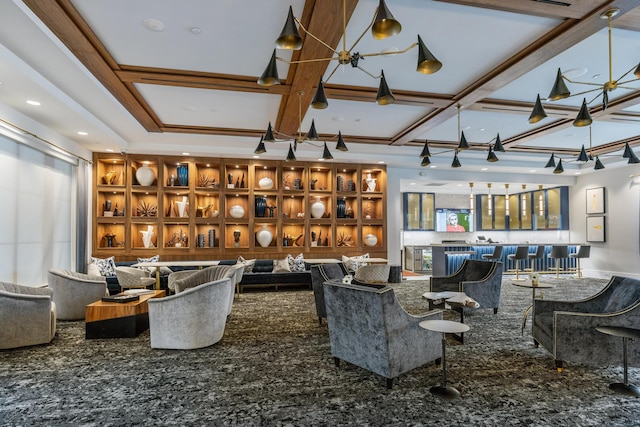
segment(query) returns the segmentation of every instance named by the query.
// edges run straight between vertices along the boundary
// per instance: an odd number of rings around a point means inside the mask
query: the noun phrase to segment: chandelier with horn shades
[[[296,161],[295,153],[299,144],[305,143],[319,148],[323,148],[323,152],[322,157],[318,160],[328,160],[333,159],[325,140],[323,145],[311,141],[317,141],[321,140],[316,130],[314,119],[312,122],[309,130],[304,136],[301,131],[302,117],[302,110],[301,99],[304,94],[303,91],[297,91],[299,103],[298,108],[299,110],[298,135],[294,137],[273,130],[272,126],[270,121],[264,135],[262,135],[258,145],[254,151],[254,154],[262,154],[267,151],[264,142],[280,142],[275,138],[275,134],[286,137],[280,141],[289,141],[289,148],[286,161]],[[337,137],[337,143],[335,149],[341,151],[349,151],[339,130]]]
[[[353,68],[357,68],[374,79],[380,79],[376,100],[378,105],[387,105],[393,103],[395,99],[387,84],[383,69],[378,76],[361,67],[360,62],[368,57],[403,54],[418,46],[418,54],[417,71],[426,74],[432,74],[441,69],[442,65],[428,49],[419,35],[417,42],[402,50],[387,51],[368,53],[355,52],[354,49],[370,28],[374,39],[383,39],[400,33],[402,26],[394,17],[386,6],[384,0],[380,0],[372,21],[350,48],[347,48],[346,29],[347,18],[346,5],[346,0],[343,0],[343,19],[342,50],[338,51],[306,29],[300,20],[293,15],[292,7],[290,6],[287,18],[281,33],[276,42],[276,46],[266,69],[257,82],[262,86],[272,86],[280,83],[276,64],[276,60],[289,64],[297,64],[315,62],[325,62],[337,61],[337,64],[324,82],[320,79],[315,95],[311,104],[312,108],[319,109],[327,108],[328,102],[324,92],[324,86],[340,66],[350,64]],[[332,56],[294,61],[289,61],[276,55],[276,49],[298,50],[302,48],[303,41],[298,30],[317,41],[333,52]]]
[[[635,65],[620,77],[614,80],[612,74],[612,20],[621,10],[615,7],[609,9],[600,15],[601,19],[608,19],[608,66],[609,72],[608,81],[601,83],[583,82],[573,81],[563,74],[560,68],[558,69],[555,82],[549,95],[544,101],[555,101],[571,97],[586,95],[598,92],[591,100],[587,101],[587,96],[584,97],[581,107],[577,116],[573,122],[573,126],[580,127],[591,125],[592,119],[588,109],[588,105],[600,98],[602,103],[602,111],[607,109],[609,102],[609,93],[617,89],[623,89],[639,91],[640,88],[629,86],[624,86],[640,80],[640,63]],[[547,117],[541,101],[540,95],[538,93],[533,110],[529,118],[529,123],[534,124]],[[565,82],[573,83],[590,87],[581,92],[571,94]],[[632,72],[635,77],[628,80],[622,81]]]

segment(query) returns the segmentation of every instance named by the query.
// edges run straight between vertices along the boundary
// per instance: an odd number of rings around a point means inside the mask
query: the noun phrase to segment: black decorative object
[[[300,178],[295,178],[294,181],[294,189],[297,190],[301,190],[302,188],[302,183]]]
[[[338,199],[337,202],[337,213],[336,211],[337,218],[346,218],[346,200],[344,199]]]
[[[208,246],[211,247],[215,247],[216,234],[215,229],[210,229],[208,232]]]
[[[245,188],[245,176],[243,172],[242,177],[240,183],[240,188]]]
[[[340,192],[344,191],[344,177],[339,175],[338,177],[337,175],[337,191]]]
[[[267,203],[267,199],[264,197],[256,197],[255,200],[255,216],[258,217],[265,217],[266,215]]]

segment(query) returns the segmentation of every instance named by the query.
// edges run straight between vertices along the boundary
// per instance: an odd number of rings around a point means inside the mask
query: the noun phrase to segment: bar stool
[[[555,259],[555,266],[556,278],[559,278],[559,270],[560,260],[569,258],[567,246],[559,246],[553,245],[551,251],[548,256],[549,259]]]
[[[515,270],[516,276],[515,280],[519,280],[519,273],[520,269],[519,268],[520,260],[524,260],[528,259],[529,251],[528,253],[529,247],[527,246],[518,246],[514,254],[510,254],[506,257],[511,260],[515,260],[516,264],[516,268]]]
[[[534,264],[535,266],[535,260],[539,259],[543,259],[544,257],[545,246],[543,245],[538,245],[536,251],[532,253],[528,253],[528,256],[527,256],[530,261],[530,271],[533,272],[535,271]]]
[[[489,254],[482,254],[482,256],[483,260],[492,261],[501,261],[502,258],[503,248],[502,246],[495,246],[494,249],[493,253]]]
[[[582,278],[581,268],[580,263],[580,259],[583,258],[589,258],[590,254],[590,245],[581,245],[575,253],[571,253],[567,256],[570,258],[576,259],[577,261],[577,265],[576,269],[577,275],[578,278]]]

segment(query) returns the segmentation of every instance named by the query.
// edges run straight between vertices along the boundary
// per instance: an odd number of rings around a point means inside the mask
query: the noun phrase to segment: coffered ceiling
[[[543,169],[552,152],[564,160],[565,173],[593,173],[593,162],[575,162],[582,144],[608,167],[627,167],[621,156],[625,143],[640,145],[640,81],[628,84],[638,91],[619,88],[609,93],[609,106],[603,111],[599,96],[589,106],[594,121],[591,128],[571,126],[583,99],[582,95],[544,104],[548,117],[533,125],[527,121],[537,94],[544,98],[550,93],[558,68],[573,80],[602,84],[609,79],[607,21],[599,16],[612,6],[621,9],[612,24],[612,74],[615,79],[640,63],[640,3],[636,0],[442,0],[386,0],[387,6],[402,26],[401,34],[375,41],[368,31],[356,46],[360,54],[405,49],[421,36],[428,48],[444,64],[439,72],[427,75],[416,72],[417,48],[402,54],[363,58],[359,65],[376,76],[382,69],[397,102],[381,107],[375,101],[379,81],[348,65],[342,66],[326,81],[337,62],[313,62],[294,65],[278,62],[281,84],[264,88],[256,83],[270,59],[290,4],[296,17],[319,39],[342,50],[343,2],[338,0],[180,0],[8,0],[0,3],[3,24],[0,28],[0,104],[37,121],[93,151],[120,150],[134,153],[250,157],[270,121],[284,142],[268,143],[263,158],[284,159],[289,146],[284,136],[308,131],[313,119],[322,140],[326,140],[336,162],[384,162],[391,166],[420,168],[419,154],[426,139],[430,145],[432,166],[450,169],[461,128],[472,149],[459,152],[460,174],[487,169],[512,173],[552,174],[552,169]],[[379,0],[346,0],[346,40],[349,47],[370,23]],[[330,56],[328,49],[301,33],[305,39],[301,51],[277,51],[277,55],[292,61]],[[308,108],[321,77],[330,106],[322,111]],[[495,163],[487,163],[487,149],[498,133],[506,150]],[[323,151],[305,142],[299,146],[295,156],[300,160],[316,160]],[[349,152],[334,151],[338,130],[343,134]],[[20,126],[19,120],[0,110],[0,118]],[[584,91],[584,86],[567,84],[572,93]],[[28,106],[26,99],[38,99],[40,107]]]

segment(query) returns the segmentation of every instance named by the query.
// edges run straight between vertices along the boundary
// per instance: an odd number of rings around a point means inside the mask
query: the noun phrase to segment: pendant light
[[[554,153],[552,153],[548,161],[545,166],[545,168],[554,167],[556,166],[555,158]]]
[[[417,71],[426,74],[432,74],[440,70],[443,64],[438,60],[435,57],[429,50],[424,43],[419,34],[418,37],[418,60]]]
[[[311,104],[311,107],[315,109],[326,109],[328,106],[328,101],[325,94],[322,79],[320,79],[318,85],[317,89]]]
[[[499,160],[493,149],[491,145],[489,145],[489,150],[487,158],[488,163],[489,162],[495,162],[499,161]]]
[[[547,100],[554,101],[570,97],[570,92],[565,83],[563,78],[562,73],[560,68],[558,68],[555,82],[549,96]]]
[[[276,50],[274,49],[270,60],[265,70],[257,82],[259,85],[267,87],[280,84],[277,68],[276,61]]]
[[[583,144],[579,155],[577,159],[577,161],[585,162],[589,161],[589,156],[588,156],[584,146]]]
[[[330,152],[327,146],[326,142],[324,142],[324,147],[322,159],[325,160],[329,160],[333,159],[333,157]]]
[[[458,152],[456,149],[454,156],[454,158],[452,162],[451,167],[456,168],[458,168],[462,166],[458,158]]]
[[[547,117],[547,115],[541,103],[540,95],[538,93],[537,98],[534,107],[534,108],[529,118],[529,123],[532,124],[536,123]]]
[[[295,161],[297,160],[293,151],[292,144],[291,142],[290,145],[287,156],[285,160],[286,162]]]
[[[420,166],[424,167],[429,165],[431,164],[430,159],[428,156],[423,158],[422,159]]]
[[[500,136],[498,132],[493,149],[496,152],[505,152],[505,150],[501,142]]]
[[[261,137],[261,139],[257,147],[254,151],[254,154],[261,154],[266,152],[266,148],[264,142],[264,138]]]
[[[387,105],[391,104],[395,102],[395,98],[392,93],[387,84],[386,79],[384,75],[384,71],[382,69],[381,73],[380,82],[376,98],[376,103],[379,105]]]
[[[276,39],[276,43],[277,48],[291,50],[300,50],[302,47],[302,40],[297,29],[291,5],[290,5],[287,18],[284,26],[279,37]]]
[[[428,142],[426,139],[424,144],[423,149],[420,155],[421,158],[428,157],[430,157],[431,156],[430,151],[428,146]]]
[[[348,149],[341,134],[341,131],[339,131],[338,138],[336,146],[336,149],[340,151],[348,151]]]
[[[577,127],[581,127],[588,126],[592,124],[592,119],[590,115],[586,101],[586,98],[583,98],[583,102],[577,117],[573,120],[573,126]]]
[[[510,216],[510,209],[509,190],[509,184],[505,184],[505,214],[507,217]]]
[[[457,150],[464,150],[469,149],[469,145],[467,141],[463,131],[461,131],[461,126],[460,121],[461,123],[460,112],[461,107],[459,104],[457,107],[457,116],[458,136],[460,137],[459,144]]]
[[[564,169],[562,165],[562,159],[559,159],[558,163],[556,167],[553,172],[555,174],[560,174],[564,172]]]

